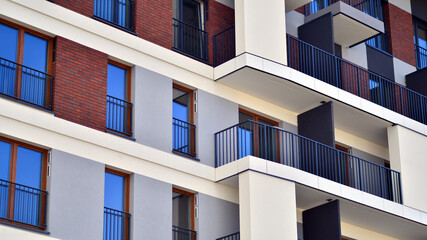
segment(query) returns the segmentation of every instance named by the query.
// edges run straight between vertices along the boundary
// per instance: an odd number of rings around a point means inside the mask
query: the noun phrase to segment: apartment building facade
[[[0,0],[0,239],[154,239],[165,240],[346,239],[427,239],[427,230],[427,104],[427,3],[423,0],[281,0],[74,0]]]

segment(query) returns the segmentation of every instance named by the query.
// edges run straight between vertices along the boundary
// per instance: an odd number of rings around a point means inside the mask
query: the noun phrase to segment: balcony
[[[133,32],[134,28],[134,0],[94,0],[94,18],[101,21],[105,22],[123,30]]]
[[[173,236],[172,239],[175,240],[197,240],[197,232],[192,230],[176,226],[172,226],[172,232]]]
[[[346,47],[355,45],[384,32],[384,27],[381,0],[344,0],[340,1],[332,0],[315,0],[305,6],[305,22],[306,24],[318,21],[321,27],[330,28],[330,23],[327,24],[320,18],[326,14],[332,14],[332,19],[334,42],[342,46]],[[319,26],[315,24],[314,28],[319,28]]]
[[[295,38],[288,35],[288,66],[327,83],[363,98],[391,110],[401,114],[424,124],[427,124],[427,97],[369,71],[338,57]]]
[[[173,19],[173,37],[174,35],[173,48],[174,50],[182,53],[188,56],[204,62],[208,62],[207,42],[208,34],[203,30],[191,25],[177,19]]]
[[[173,151],[177,153],[186,155],[192,157],[196,157],[196,151],[195,138],[196,126],[193,124],[185,122],[175,118],[173,118]]]
[[[240,240],[240,232],[232,234],[219,238],[215,239],[217,240]]]
[[[122,134],[126,136],[132,136],[132,114],[133,104],[129,102],[111,96],[107,96],[107,114],[106,125],[107,129],[115,133]]]
[[[49,195],[47,191],[42,190],[0,179],[0,221],[20,226],[33,228],[44,231],[46,227],[47,195]]]
[[[2,58],[0,58],[0,95],[19,100],[28,104],[46,109],[52,109],[52,84],[53,76],[45,73],[25,66]]]
[[[426,67],[427,67],[427,49],[424,48],[415,44],[416,62],[417,69],[422,69]]]
[[[236,56],[235,45],[235,28],[236,27],[232,26],[216,34],[213,38],[213,63],[214,67],[215,67],[235,57]]]
[[[131,215],[128,213],[116,210],[110,208],[104,207],[104,235],[103,240],[130,240],[130,219]]]
[[[216,154],[216,166],[219,167],[249,155],[265,159],[305,171],[310,173],[336,182],[398,203],[402,203],[400,173],[390,169],[368,161],[307,138],[278,128],[249,120],[233,126],[215,134]]]

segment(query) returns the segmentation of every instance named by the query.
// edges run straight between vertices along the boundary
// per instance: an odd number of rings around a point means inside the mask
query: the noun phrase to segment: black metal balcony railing
[[[427,97],[367,70],[320,49],[288,35],[288,66],[318,79],[332,85],[370,101],[427,125]]]
[[[189,229],[183,228],[176,226],[172,226],[172,228],[173,240],[197,240],[197,232]]]
[[[196,157],[196,145],[195,138],[196,126],[193,124],[185,122],[175,118],[173,118],[173,150],[190,156],[192,157]]]
[[[213,38],[213,53],[214,51],[213,59],[213,63],[214,67],[215,67],[235,57],[236,56],[235,47],[235,28],[236,27],[232,26],[216,34]]]
[[[122,28],[126,30],[133,31],[134,29],[134,0],[94,0],[94,17],[107,22],[117,27]]]
[[[108,129],[124,134],[128,136],[132,136],[132,114],[133,104],[129,102],[111,96],[107,96],[107,115],[106,119],[107,123],[106,124]]]
[[[240,240],[240,232],[238,232],[233,234],[232,234],[219,238],[215,239],[218,240]]]
[[[207,62],[208,61],[207,46],[208,36],[207,32],[194,26],[190,25],[179,20],[174,18],[173,21],[174,44],[173,48],[176,50],[193,57],[200,60]]]
[[[400,203],[402,202],[401,190],[400,173],[390,169],[349,154],[326,145],[296,134],[286,131],[282,129],[251,121],[247,121],[233,126],[215,134],[216,154],[216,167],[221,166],[246,156],[251,155],[299,169],[336,182]]]
[[[427,67],[427,49],[426,49],[415,44],[416,61],[417,65],[417,69],[421,69]]]
[[[382,21],[383,19],[383,12],[381,2],[381,0],[315,0],[305,5],[305,16],[307,16],[317,12],[322,9],[327,7],[339,1],[343,2],[369,15]]]
[[[0,58],[0,94],[26,102],[43,108],[50,109],[52,108],[52,100],[51,96],[52,90],[52,82],[53,76],[45,73],[25,66],[2,58]]]
[[[46,221],[47,199],[48,192],[43,190],[38,189],[23,185],[0,179],[0,221],[4,221],[8,222],[28,225],[42,229],[46,229]]]
[[[104,207],[104,240],[130,240],[130,219],[131,215],[129,213],[116,210],[110,208]]]

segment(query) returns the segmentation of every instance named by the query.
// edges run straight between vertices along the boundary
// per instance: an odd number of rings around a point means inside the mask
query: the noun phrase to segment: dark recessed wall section
[[[366,45],[366,46],[368,69],[369,70],[381,76],[389,79],[395,81],[394,74],[393,57],[390,55],[376,49],[368,45]]]
[[[338,57],[342,58],[342,49],[341,45],[335,43],[334,45],[335,51],[335,56],[339,56]]]
[[[303,232],[304,240],[341,240],[340,214],[339,200],[336,200],[329,203],[324,204],[320,206],[302,212],[303,222]]]
[[[408,88],[426,96],[427,96],[427,68],[423,68],[423,69],[416,71],[407,75],[406,76],[406,84]]]
[[[298,115],[298,134],[309,138],[327,145],[333,147],[335,147],[333,109],[333,102],[329,102]]]
[[[313,45],[326,51],[334,55],[334,45],[333,24],[332,13],[328,13],[316,19],[306,23],[298,28],[298,35],[301,40]]]
[[[426,22],[427,22],[427,1],[425,0],[411,0],[411,7],[412,15]]]

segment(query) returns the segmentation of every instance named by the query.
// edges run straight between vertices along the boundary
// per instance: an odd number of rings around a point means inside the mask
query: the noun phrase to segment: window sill
[[[123,133],[118,132],[113,130],[107,129],[106,128],[106,132],[120,137],[125,138],[132,141],[136,141],[136,139]]]
[[[196,157],[194,157],[190,155],[174,150],[172,150],[172,154],[173,153],[177,155],[181,155],[180,156],[188,158],[196,161],[200,161],[200,159]]]
[[[137,36],[137,35],[134,31],[134,30],[129,29],[116,24],[112,22],[106,20],[102,18],[95,16],[93,16],[93,20],[94,19],[106,24],[118,29],[122,30],[130,34]]]

